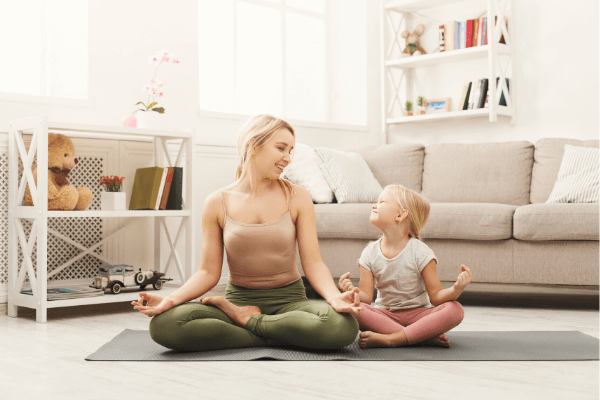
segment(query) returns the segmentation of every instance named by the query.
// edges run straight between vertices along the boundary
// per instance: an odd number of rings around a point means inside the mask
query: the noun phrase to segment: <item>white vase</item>
[[[101,191],[101,211],[119,211],[126,210],[126,192],[111,192]]]
[[[166,123],[166,116],[157,112],[153,111],[139,111],[135,114],[137,121],[137,127],[145,129],[165,129]]]

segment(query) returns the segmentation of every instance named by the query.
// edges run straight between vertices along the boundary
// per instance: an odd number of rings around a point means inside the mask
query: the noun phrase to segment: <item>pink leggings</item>
[[[410,345],[415,344],[420,342],[438,336],[440,334],[448,331],[460,324],[464,317],[464,311],[462,306],[456,301],[448,301],[432,308],[426,308],[422,307],[403,310],[391,311],[373,307],[364,303],[360,303],[363,310],[359,312],[357,320],[362,331],[372,331],[377,333],[388,334],[404,331]]]

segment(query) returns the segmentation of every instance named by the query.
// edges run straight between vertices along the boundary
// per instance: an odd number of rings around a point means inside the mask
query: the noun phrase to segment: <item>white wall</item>
[[[541,138],[552,137],[565,137],[585,140],[598,139],[599,125],[599,71],[598,67],[599,31],[598,0],[563,1],[557,0],[514,0],[514,19],[508,30],[516,45],[514,71],[517,85],[509,90],[516,95],[517,107],[517,122],[515,126],[506,123],[510,118],[498,116],[500,123],[491,123],[485,118],[391,125],[389,129],[389,142],[417,142],[426,144],[453,142],[498,142],[524,140],[534,143]],[[417,87],[414,94],[415,98],[420,95],[426,98],[451,97],[452,111],[455,111],[464,82],[488,76],[487,59],[424,68],[416,71]],[[486,9],[486,1],[468,1],[423,11],[427,15],[443,22],[453,19],[459,21],[475,18]],[[433,52],[438,45],[438,24],[430,20],[416,17],[413,26],[423,23],[425,27],[422,44],[426,51]]]

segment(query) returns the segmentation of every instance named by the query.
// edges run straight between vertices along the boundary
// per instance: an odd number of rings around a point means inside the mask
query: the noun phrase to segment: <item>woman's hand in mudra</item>
[[[157,295],[141,292],[139,295],[140,297],[138,301],[133,301],[134,308],[138,310],[142,313],[150,317],[160,314],[170,309],[174,306],[173,300]]]
[[[358,316],[358,312],[362,310],[362,307],[360,307],[360,301],[359,288],[356,287],[351,290],[341,293],[330,300],[329,304],[339,313],[348,313],[354,316]]]

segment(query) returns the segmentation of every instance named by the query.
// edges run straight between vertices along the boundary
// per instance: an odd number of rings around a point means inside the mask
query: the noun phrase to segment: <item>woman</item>
[[[358,323],[354,317],[359,310],[358,288],[342,293],[338,290],[328,269],[320,257],[316,232],[314,207],[308,190],[280,178],[281,171],[290,163],[295,140],[294,130],[287,122],[268,115],[257,115],[241,126],[238,142],[241,165],[237,170],[235,182],[209,195],[202,209],[203,242],[200,268],[182,287],[165,298],[142,292],[134,308],[153,318],[150,324],[150,334],[154,341],[168,348],[183,351],[196,351],[261,346],[277,343],[291,344],[307,348],[324,349],[340,348],[353,342],[358,334]],[[225,248],[230,272],[225,297],[201,298],[201,303],[189,301],[203,295],[215,286],[220,279],[223,259],[223,248]],[[305,276],[312,286],[327,302],[308,301],[301,277],[296,266],[296,240]]]

